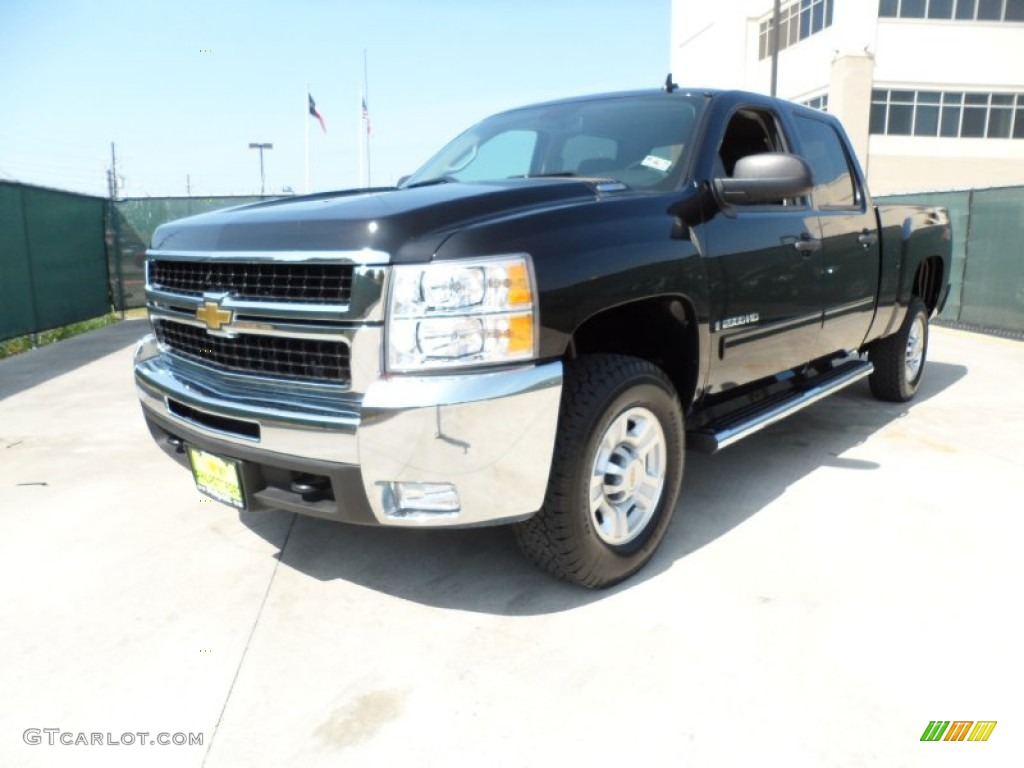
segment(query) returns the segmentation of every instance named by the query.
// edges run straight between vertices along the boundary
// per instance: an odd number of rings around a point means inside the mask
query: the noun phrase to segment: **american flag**
[[[326,127],[324,119],[317,109],[315,102],[311,94],[307,93],[309,106],[309,114],[319,120],[322,129],[326,134]]]
[[[365,95],[362,99],[362,120],[364,121],[366,130],[367,136],[371,135],[372,131],[371,123],[366,102]]]

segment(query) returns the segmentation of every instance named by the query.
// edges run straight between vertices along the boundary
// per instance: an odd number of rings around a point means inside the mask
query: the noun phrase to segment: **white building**
[[[776,93],[781,97],[826,109],[840,118],[849,134],[875,194],[1024,184],[1024,0],[782,0]],[[683,85],[771,92],[773,0],[672,0],[672,71],[676,81]]]

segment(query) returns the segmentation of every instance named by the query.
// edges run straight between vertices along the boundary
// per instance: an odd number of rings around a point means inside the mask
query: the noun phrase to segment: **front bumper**
[[[563,380],[560,361],[496,371],[437,376],[395,377],[373,381],[362,396],[330,392],[329,388],[273,387],[249,377],[224,377],[160,351],[151,337],[145,337],[136,348],[135,371],[138,394],[151,431],[163,449],[187,466],[182,442],[243,462],[243,480],[251,508],[277,508],[346,522],[413,527],[452,527],[488,525],[526,519],[540,508],[548,482]],[[458,501],[439,511],[400,500],[403,483],[453,487]],[[295,480],[305,474],[326,480],[325,493],[310,496],[293,490]]]

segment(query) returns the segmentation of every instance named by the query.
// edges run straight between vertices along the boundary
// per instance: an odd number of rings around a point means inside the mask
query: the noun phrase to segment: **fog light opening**
[[[418,514],[453,514],[459,512],[461,508],[457,487],[452,483],[392,481],[384,484],[384,506],[390,515],[401,517]]]

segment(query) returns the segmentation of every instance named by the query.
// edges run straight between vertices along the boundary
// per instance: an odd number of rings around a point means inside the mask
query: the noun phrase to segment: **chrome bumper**
[[[396,377],[372,382],[361,399],[319,387],[256,387],[248,377],[225,378],[161,353],[152,337],[145,337],[136,348],[134,373],[142,407],[178,426],[183,438],[196,434],[272,454],[357,466],[367,501],[379,525],[418,527],[477,526],[524,519],[540,509],[547,484],[557,425],[562,383],[562,364],[556,362],[492,372],[440,376]],[[407,484],[454,487],[456,501],[436,510],[401,503],[395,490]],[[253,425],[256,438],[214,428],[220,416]],[[186,416],[210,414],[205,424]]]

